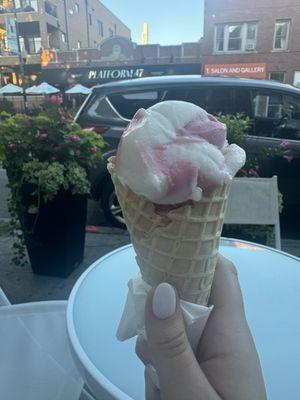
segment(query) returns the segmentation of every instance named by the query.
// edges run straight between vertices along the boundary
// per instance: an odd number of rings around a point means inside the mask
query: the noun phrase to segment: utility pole
[[[16,31],[17,42],[18,52],[20,70],[20,74],[22,82],[22,87],[23,93],[22,91],[24,105],[24,109],[25,115],[27,112],[27,101],[26,88],[25,79],[24,64],[25,64],[21,49],[21,47],[19,37],[19,29],[17,17],[16,7],[15,0],[12,0],[13,6],[14,16]]]

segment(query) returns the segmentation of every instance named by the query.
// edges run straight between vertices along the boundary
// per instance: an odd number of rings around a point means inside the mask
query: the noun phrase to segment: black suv
[[[300,204],[300,89],[284,84],[269,81],[233,78],[219,78],[185,75],[150,78],[145,78],[108,83],[94,87],[91,93],[77,114],[76,121],[83,127],[93,126],[104,138],[107,143],[102,164],[92,174],[93,189],[92,193],[95,198],[101,200],[103,210],[108,220],[117,226],[123,223],[121,211],[116,199],[113,186],[106,168],[106,161],[108,157],[115,154],[121,134],[135,113],[140,108],[147,108],[158,102],[166,100],[182,100],[191,102],[205,109],[212,114],[220,113],[231,114],[243,113],[251,118],[252,124],[247,140],[247,152],[261,146],[270,146],[278,144],[284,139],[288,140],[295,156],[294,160],[290,163],[282,159],[275,160],[264,172],[265,176],[278,175],[279,187],[284,196],[285,205]]]

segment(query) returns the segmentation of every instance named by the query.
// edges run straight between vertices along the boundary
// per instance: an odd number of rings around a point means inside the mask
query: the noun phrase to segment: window
[[[51,3],[47,1],[45,1],[45,12],[55,17],[57,17],[57,7]]]
[[[103,37],[103,25],[102,21],[98,20],[98,32],[101,37]]]
[[[77,48],[80,49],[81,47],[81,41],[78,41],[77,44]]]
[[[286,50],[288,47],[288,41],[289,31],[290,21],[286,20],[280,20],[282,21],[277,21],[275,25],[274,42],[273,46],[274,50]]]
[[[157,103],[159,100],[160,95],[158,90],[152,90],[150,91],[144,91],[134,92],[123,94],[113,94],[109,96],[109,100],[113,106],[121,116],[127,119],[131,119],[139,108],[147,108]]]
[[[29,12],[32,11],[38,11],[38,4],[37,0],[24,0],[20,2],[22,3],[22,9]],[[17,8],[17,3],[16,6]]]
[[[29,38],[28,39],[29,49],[29,53],[31,54],[38,53],[41,49],[41,38],[39,37],[31,37]]]
[[[269,77],[269,79],[274,81],[283,82],[285,81],[285,72],[279,71],[272,71],[274,72],[270,72]]]
[[[114,33],[116,36],[117,32],[117,26],[118,25],[114,24]]]
[[[300,87],[300,71],[295,71],[294,74],[294,78],[293,85],[299,87]]]
[[[236,52],[253,51],[256,49],[257,33],[257,22],[249,22],[247,23],[223,24],[217,24],[215,27],[215,43],[214,47],[216,52]]]
[[[20,48],[21,52],[24,51],[26,51],[24,39],[25,38],[20,36],[19,39],[20,44]]]
[[[109,35],[110,37],[114,36],[114,33],[112,29],[110,27],[109,30]]]
[[[92,15],[90,12],[88,15],[89,25],[92,25]]]
[[[77,3],[75,3],[75,12],[78,13],[79,13],[79,4]]]
[[[62,42],[65,43],[66,43],[67,39],[66,41],[66,35],[67,34],[63,33],[61,35]]]

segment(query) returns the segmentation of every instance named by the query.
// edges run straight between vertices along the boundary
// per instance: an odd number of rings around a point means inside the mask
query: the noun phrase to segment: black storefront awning
[[[105,83],[110,81],[126,79],[134,79],[144,77],[170,75],[201,74],[201,64],[188,64],[180,63],[182,64],[148,65],[128,66],[98,67],[57,68],[43,69],[41,79],[52,85],[58,86],[63,89],[77,83],[90,87],[99,84]]]

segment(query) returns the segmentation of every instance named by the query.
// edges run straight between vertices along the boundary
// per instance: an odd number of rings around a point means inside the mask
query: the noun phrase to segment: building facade
[[[158,44],[139,45],[124,37],[118,36],[114,36],[106,39],[100,44],[99,49],[78,49],[75,51],[51,51],[51,56],[48,63],[42,67],[41,75],[41,79],[64,90],[69,87],[77,83],[90,87],[94,85],[116,80],[125,79],[133,79],[143,77],[182,74],[201,74],[201,43],[197,42],[168,46],[162,46]]]
[[[18,70],[19,58],[9,47],[7,36],[7,17],[17,18],[18,23],[18,27],[21,51],[26,55],[26,70],[40,69],[41,59],[41,49],[52,49],[69,51],[84,48],[98,48],[100,43],[107,38],[117,35],[119,35],[129,39],[131,35],[130,29],[102,4],[97,0],[0,0],[0,66],[2,70],[12,68],[16,71]]]
[[[266,78],[300,86],[300,0],[254,0],[245,3],[245,0],[205,0],[204,29],[204,38],[202,50],[203,75],[231,75],[258,78]]]

